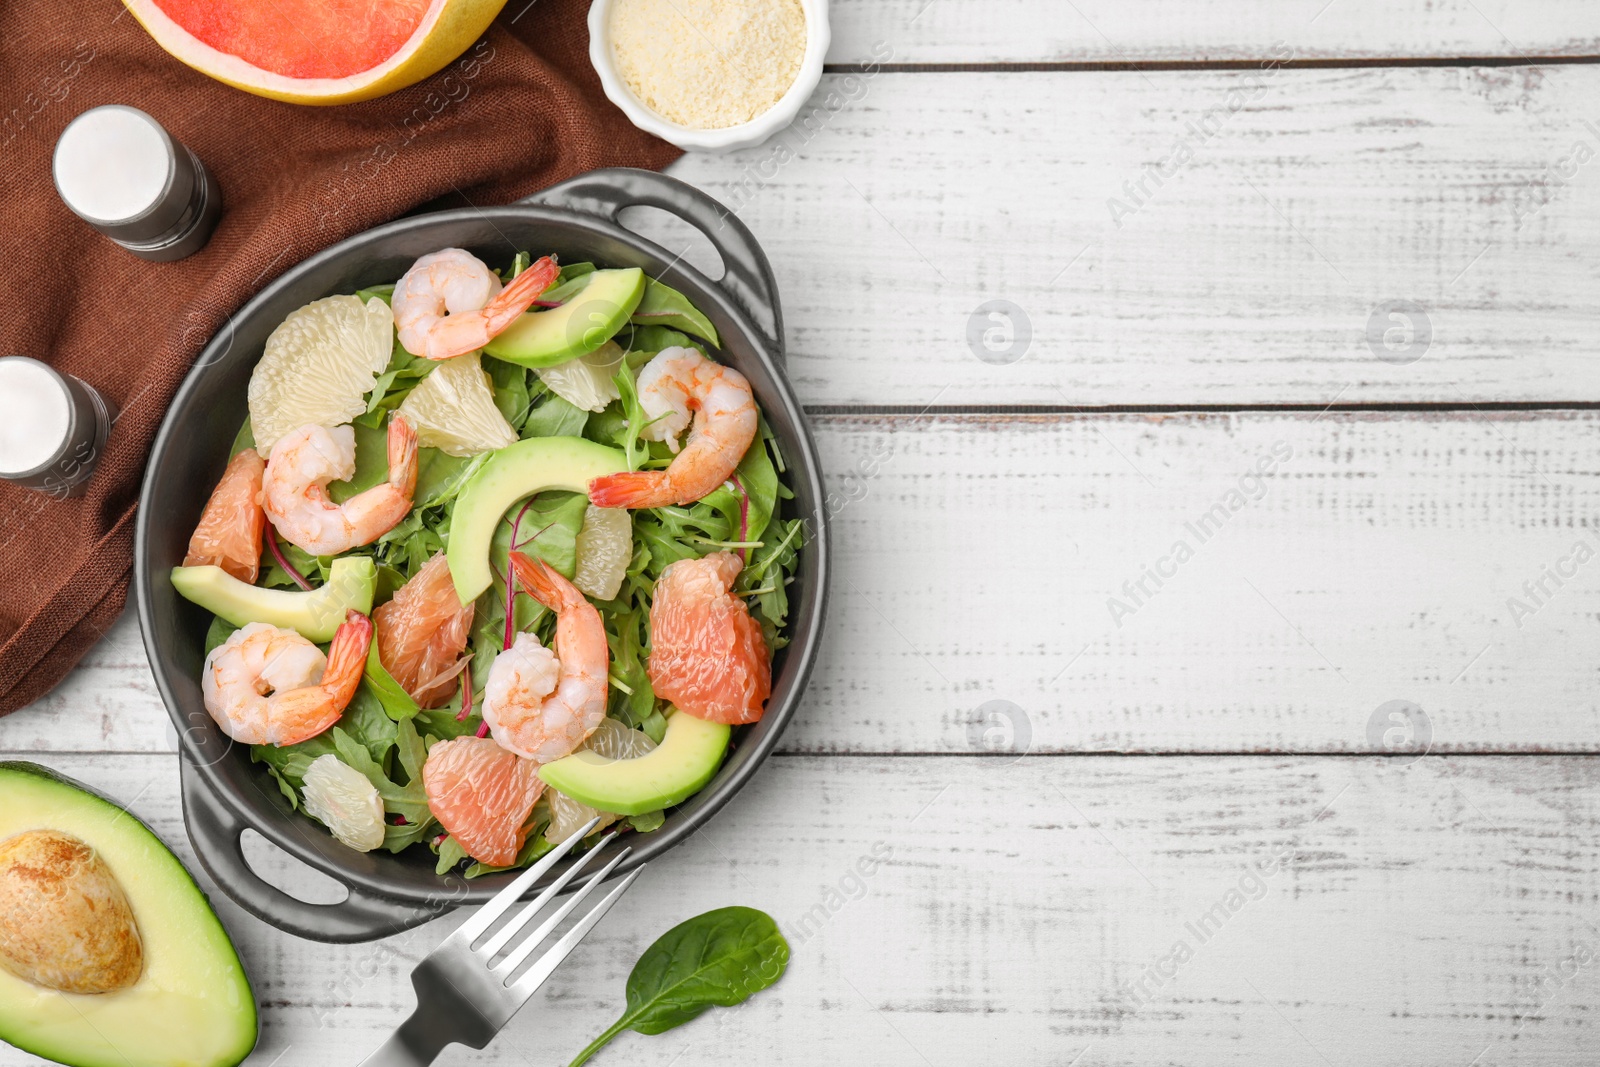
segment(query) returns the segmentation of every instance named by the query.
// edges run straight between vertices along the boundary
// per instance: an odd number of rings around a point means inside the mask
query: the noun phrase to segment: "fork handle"
[[[383,1044],[361,1062],[361,1067],[428,1067],[444,1048],[456,1038],[448,1022],[440,1018],[437,1012],[425,1013],[420,1005]]]

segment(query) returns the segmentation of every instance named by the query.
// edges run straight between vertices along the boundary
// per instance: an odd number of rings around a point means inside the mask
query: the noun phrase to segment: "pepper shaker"
[[[65,128],[54,151],[53,173],[56,189],[67,207],[94,228],[137,256],[159,263],[183,259],[203,247],[217,224],[222,206],[219,187],[196,155],[176,140],[149,114],[127,105],[104,105],[84,111]]]
[[[97,390],[73,376],[62,374],[40,361],[20,356],[0,357],[0,478],[61,498],[81,495],[105,446],[112,420],[112,410]]]

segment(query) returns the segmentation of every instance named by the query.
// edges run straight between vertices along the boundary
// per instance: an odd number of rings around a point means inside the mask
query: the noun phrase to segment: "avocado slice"
[[[489,557],[494,530],[510,507],[521,499],[546,490],[563,490],[587,494],[591,479],[628,469],[624,452],[578,437],[542,437],[523,440],[493,452],[460,492],[452,512],[447,551],[448,565],[461,603],[469,603],[489,588],[493,580]]]
[[[377,574],[375,563],[370,557],[356,556],[334,559],[327,582],[318,589],[300,592],[254,586],[238,580],[216,566],[178,567],[171,572],[172,583],[181,595],[238,627],[257,621],[292,630],[314,643],[329,642],[351,609],[370,615],[375,594]]]
[[[678,710],[669,717],[661,745],[642,757],[626,760],[613,760],[585,749],[540,767],[538,774],[546,784],[576,801],[600,811],[637,816],[680,803],[702,788],[717,773],[732,733],[729,725],[707,722]]]
[[[595,351],[625,326],[644,295],[646,277],[639,267],[615,270],[596,270],[575,280],[584,284],[558,308],[526,312],[485,346],[485,351],[498,359],[532,368],[550,367]]]
[[[0,764],[0,841],[40,828],[67,834],[91,846],[122,888],[139,930],[143,955],[142,972],[132,985],[110,992],[72,995],[34,984],[0,968],[0,1038],[25,1051],[75,1067],[231,1067],[249,1055],[257,1040],[258,1024],[254,994],[231,941],[200,888],[160,839],[123,807],[40,765],[5,761]]]

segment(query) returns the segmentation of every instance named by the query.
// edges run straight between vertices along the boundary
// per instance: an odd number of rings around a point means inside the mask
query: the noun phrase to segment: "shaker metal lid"
[[[31,359],[9,357],[0,359],[0,479],[36,472],[56,462],[73,433],[73,415],[71,401],[65,383],[47,366]]]
[[[105,105],[83,112],[66,127],[57,143],[53,163],[53,176],[58,193],[72,211],[105,235],[121,241],[148,241],[170,232],[189,210],[197,179],[191,154],[179,146],[156,120],[139,109],[124,105]]]

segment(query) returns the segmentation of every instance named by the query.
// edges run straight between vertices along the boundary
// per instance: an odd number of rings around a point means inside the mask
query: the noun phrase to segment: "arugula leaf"
[[[420,841],[427,840],[438,828],[437,820],[430,819],[423,823],[385,824],[383,847],[391,853],[397,853]]]
[[[658,810],[656,811],[629,817],[627,821],[635,832],[651,832],[657,830],[665,823],[665,811]]]
[[[256,745],[251,748],[251,762],[265,763],[279,781],[298,791],[304,787],[304,776],[311,763],[318,756],[334,752],[333,741],[326,733],[291,746]]]
[[[568,1067],[578,1067],[618,1034],[629,1029],[648,1036],[665,1032],[693,1019],[714,1005],[733,1006],[777,981],[786,968],[791,950],[771,916],[755,909],[735,906],[717,909],[689,919],[668,931],[649,947],[635,965],[626,983],[626,1009],[620,1018],[580,1053]]]
[[[420,774],[402,786],[389,777],[378,763],[370,757],[367,750],[340,727],[335,725],[329,732],[337,755],[341,760],[367,777],[377,791],[383,802],[386,815],[402,815],[410,823],[421,823],[432,818]],[[415,738],[414,729],[408,719],[399,725],[400,730],[408,731]]]
[[[267,768],[268,772],[274,780],[283,796],[287,799],[292,809],[298,811],[300,807],[300,797],[296,789],[287,782],[277,769],[269,764]]]
[[[373,761],[382,761],[395,743],[397,736],[396,724],[379,699],[367,685],[361,684],[339,719],[339,726],[346,737],[361,745]]]
[[[481,862],[473,862],[464,873],[465,878],[471,879],[483,875],[527,866],[556,847],[559,843],[548,841],[540,831],[541,827],[536,825],[530,831],[525,843],[512,865],[505,867],[487,865]]]
[[[438,859],[436,866],[436,874],[443,875],[448,873],[463,861],[470,858],[457,840],[452,836],[446,836],[437,851]]]

